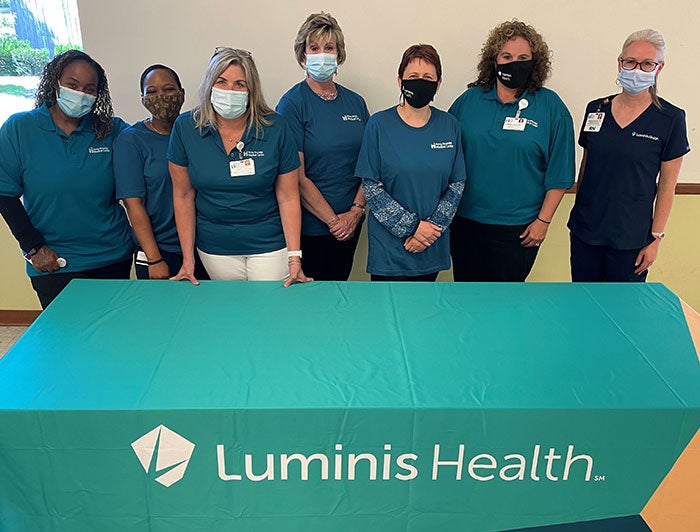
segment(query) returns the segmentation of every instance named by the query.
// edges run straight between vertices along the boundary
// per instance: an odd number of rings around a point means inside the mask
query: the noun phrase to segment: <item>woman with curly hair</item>
[[[566,190],[574,181],[574,139],[572,118],[565,105],[554,92],[543,87],[551,71],[550,51],[542,37],[534,28],[518,20],[503,22],[492,30],[482,49],[477,78],[448,110],[460,121],[467,173],[465,192],[451,227],[450,244],[455,281],[486,281],[522,282],[529,274],[556,210]]]
[[[35,110],[12,115],[0,130],[0,212],[17,240],[27,262],[27,273],[44,309],[73,278],[126,279],[130,275],[132,243],[126,215],[116,199],[112,159],[112,141],[128,125],[119,118],[114,118],[106,76],[102,67],[86,53],[71,49],[55,57],[44,69],[36,95]]]

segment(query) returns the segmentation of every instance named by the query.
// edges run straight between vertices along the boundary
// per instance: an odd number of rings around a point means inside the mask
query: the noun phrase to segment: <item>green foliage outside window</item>
[[[7,35],[0,38],[0,75],[9,76],[40,75],[45,65],[49,59],[49,52],[45,49],[33,49],[28,41],[20,40],[14,35]]]

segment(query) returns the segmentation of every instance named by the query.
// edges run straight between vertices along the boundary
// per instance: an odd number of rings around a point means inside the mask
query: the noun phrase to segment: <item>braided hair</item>
[[[96,100],[91,111],[95,118],[93,129],[98,139],[102,140],[110,134],[112,129],[113,109],[106,75],[102,66],[84,52],[77,50],[69,50],[54,57],[44,68],[35,97],[35,109],[46,104],[50,107],[56,103],[56,95],[59,85],[59,80],[66,66],[75,61],[83,61],[87,63],[96,71],[98,78]]]

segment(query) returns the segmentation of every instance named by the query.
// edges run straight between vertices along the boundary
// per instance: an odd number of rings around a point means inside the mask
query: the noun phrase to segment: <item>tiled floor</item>
[[[26,327],[0,326],[0,357],[1,359],[4,355],[23,333],[28,328]]]

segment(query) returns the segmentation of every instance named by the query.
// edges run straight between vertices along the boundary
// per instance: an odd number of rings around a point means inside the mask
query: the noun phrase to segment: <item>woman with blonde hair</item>
[[[301,242],[306,271],[317,280],[346,281],[350,275],[355,251],[359,238],[365,205],[359,179],[355,178],[354,171],[364,131],[369,115],[364,98],[334,80],[338,67],[344,63],[346,56],[343,32],[334,17],[324,12],[310,15],[299,29],[294,45],[295,58],[306,74],[305,79],[283,94],[276,110],[288,120],[297,143],[302,164],[300,170],[300,190],[303,209]]]
[[[632,33],[625,41],[617,59],[618,81],[623,91],[589,102],[579,136],[579,144],[585,149],[579,173],[577,193],[568,226],[571,232],[571,269],[573,281],[595,282],[608,281],[616,282],[645,281],[649,268],[656,259],[670,213],[683,157],[689,150],[684,112],[657,95],[658,77],[665,65],[665,43],[661,34],[651,28]]]
[[[285,280],[284,286],[308,280],[301,267],[300,232],[300,205],[298,187],[299,156],[291,132],[284,118],[270,109],[263,98],[258,72],[250,52],[219,46],[210,59],[199,92],[199,104],[193,111],[182,114],[175,122],[168,151],[169,166],[172,179],[176,225],[183,254],[183,266],[173,279],[188,279],[196,285],[194,253],[195,247],[211,279],[242,280]]]

